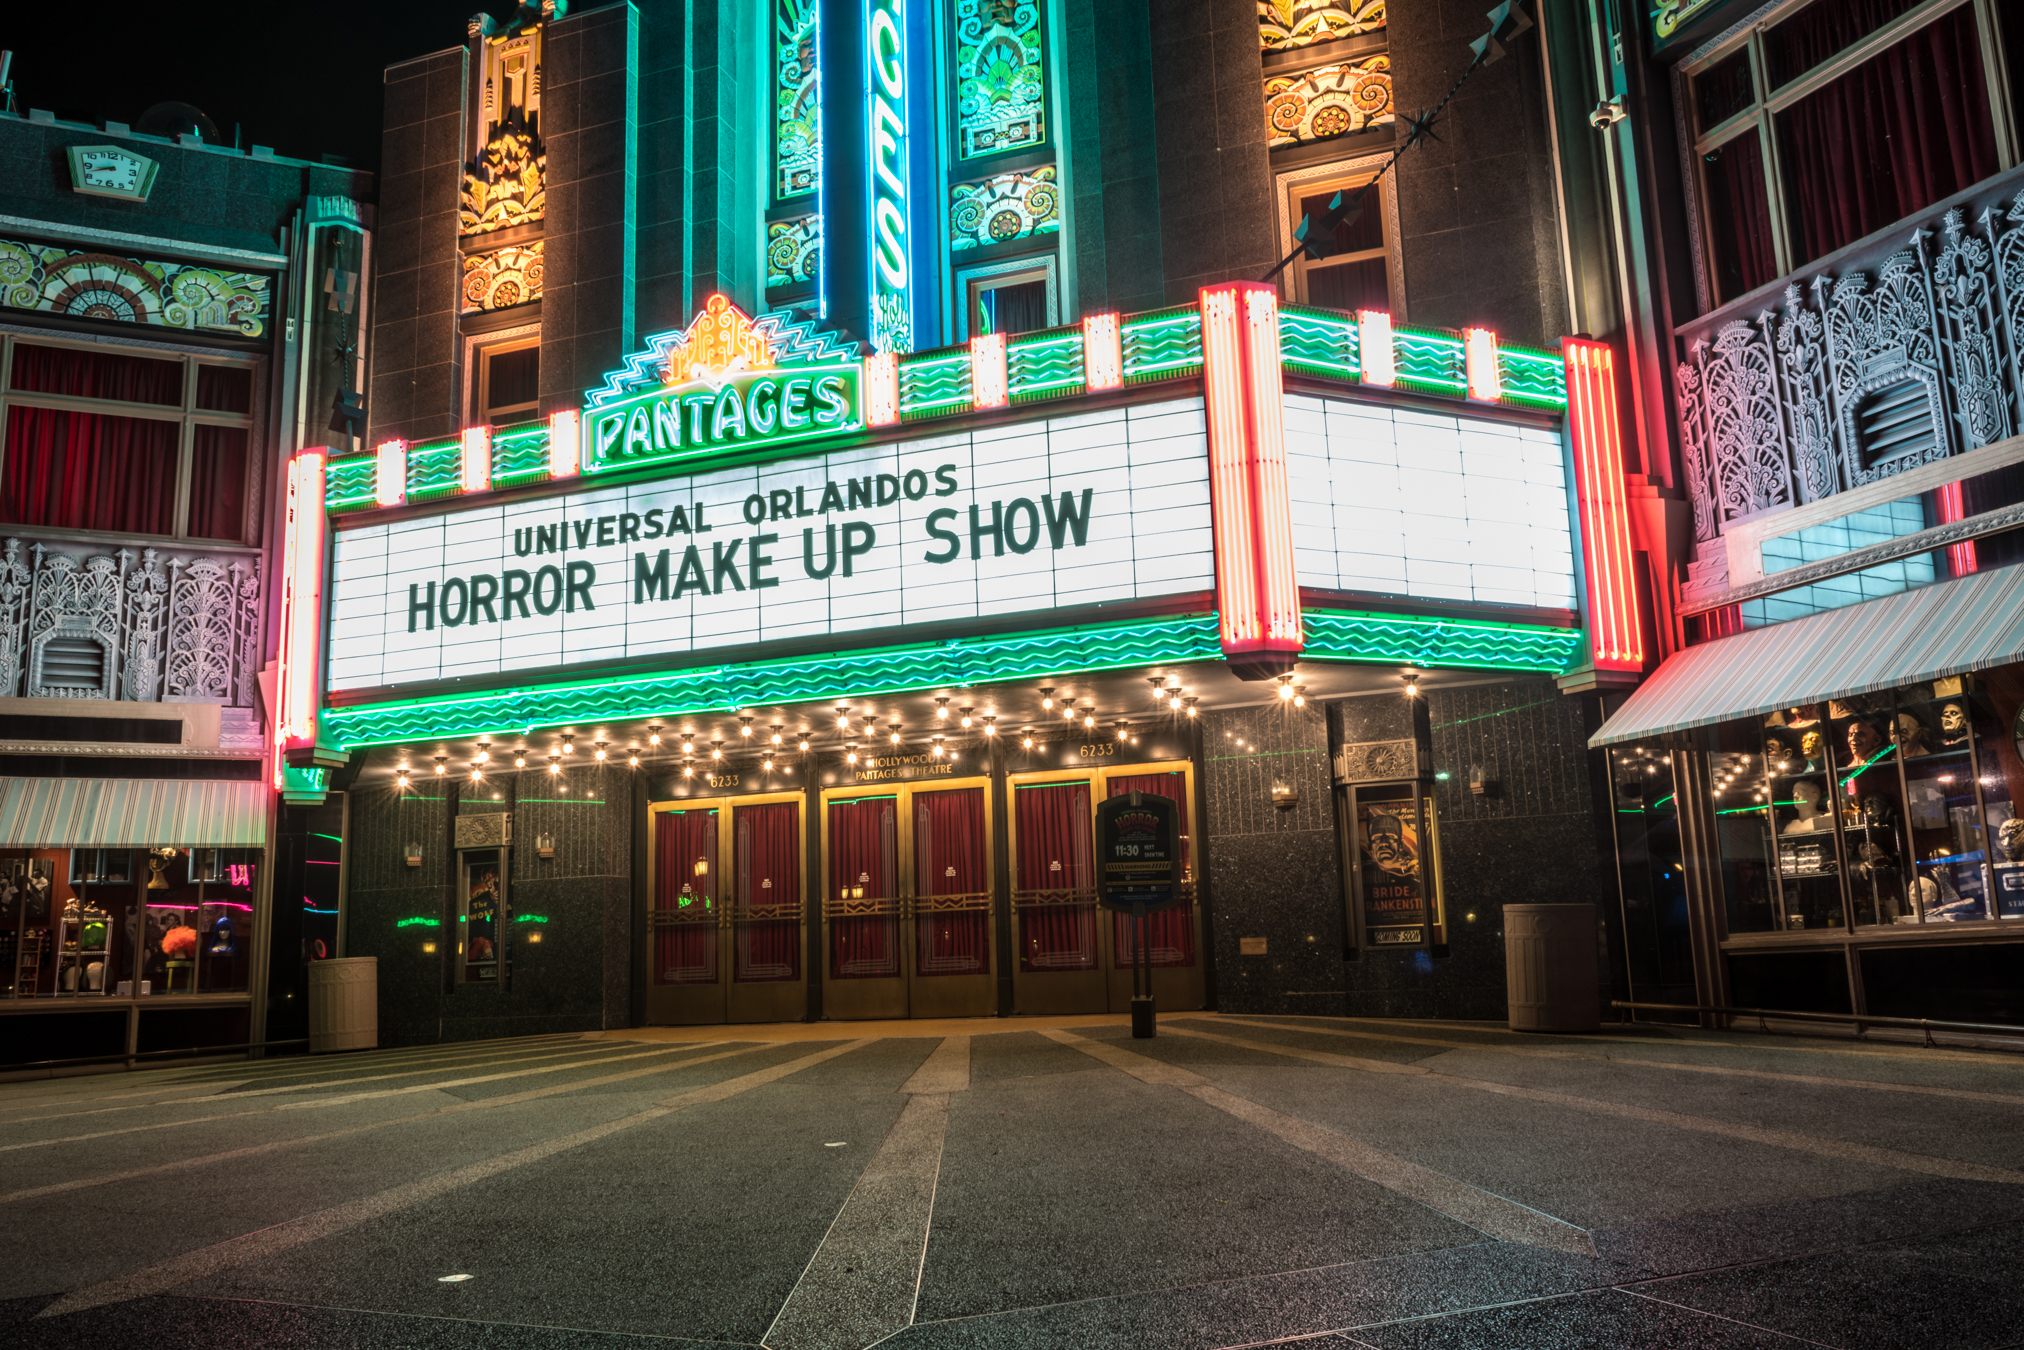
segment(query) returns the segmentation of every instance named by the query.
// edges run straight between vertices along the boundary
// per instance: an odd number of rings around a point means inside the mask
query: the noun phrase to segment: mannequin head
[[[1852,761],[1859,763],[1868,760],[1883,744],[1881,736],[1867,721],[1858,720],[1850,723],[1847,732],[1847,741]]]
[[[2024,817],[2014,816],[2002,822],[1998,829],[1998,848],[2006,862],[2024,862]]]
[[[1794,784],[1792,791],[1798,820],[1810,820],[1820,815],[1820,805],[1823,795],[1823,790],[1820,784],[1811,780],[1802,780]]]
[[[1940,719],[1943,733],[1949,737],[1959,737],[1965,735],[1968,729],[1968,721],[1965,709],[1960,703],[1950,702],[1943,706]]]
[[[1892,739],[1900,747],[1901,753],[1908,756],[1926,754],[1930,748],[1930,734],[1924,723],[1910,713],[1899,713],[1895,719],[1892,730]]]
[[[1890,798],[1876,793],[1862,795],[1857,802],[1864,823],[1872,830],[1883,831],[1894,831],[1897,825],[1898,813],[1896,805]]]

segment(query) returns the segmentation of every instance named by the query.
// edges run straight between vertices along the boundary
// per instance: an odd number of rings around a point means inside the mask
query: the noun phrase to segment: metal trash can
[[[309,964],[308,1006],[311,1053],[377,1048],[377,957],[354,957],[314,961]]]
[[[1504,906],[1509,1026],[1516,1031],[1551,1032],[1579,1032],[1599,1030],[1599,980],[1597,954],[1597,913],[1592,904],[1516,904]]]

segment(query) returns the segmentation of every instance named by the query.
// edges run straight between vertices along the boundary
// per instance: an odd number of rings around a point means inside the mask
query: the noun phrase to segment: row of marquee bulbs
[[[1198,717],[1197,696],[1185,694],[1180,681],[1166,677],[1150,677],[1156,704],[1189,718]],[[875,714],[858,716],[863,726],[853,727],[849,705],[839,702],[836,707],[838,731],[847,736],[856,730],[867,739],[877,738],[879,723]],[[1098,726],[1094,703],[1079,705],[1072,695],[1057,702],[1062,719],[1072,724],[1079,721],[1090,731]],[[997,736],[996,715],[978,715],[970,705],[959,708],[956,723],[965,730],[980,728],[985,738]],[[469,780],[481,783],[491,758],[491,743],[482,741],[472,763]],[[552,777],[562,774],[561,756],[575,753],[575,736],[566,734],[561,743],[561,755],[549,755],[547,770]],[[1291,684],[1291,676],[1282,676],[1279,696],[1304,707],[1304,688]],[[894,747],[902,743],[903,724],[895,719],[885,722],[886,737]],[[1040,687],[1042,708],[1051,714],[1057,707],[1055,686]],[[931,737],[931,752],[935,757],[954,757],[942,734]],[[951,720],[950,699],[938,696],[935,716],[944,725]],[[1121,719],[1112,724],[1119,738],[1137,744],[1128,722]],[[747,741],[754,735],[754,717],[740,715],[740,737]],[[411,786],[411,769],[404,763],[396,769],[396,787]],[[771,724],[770,745],[786,748],[782,724]],[[685,733],[680,739],[680,751],[686,756],[697,754],[695,738]],[[648,745],[660,747],[665,739],[658,723],[649,726]],[[597,741],[593,752],[596,762],[610,760],[609,742]],[[859,760],[857,741],[846,741],[846,762],[855,765]],[[712,762],[723,761],[723,740],[710,741]],[[448,757],[434,758],[435,776],[448,776]],[[637,747],[625,750],[629,767],[638,768],[642,762]],[[796,733],[797,751],[804,753],[811,747],[807,733]],[[526,769],[529,758],[522,749],[514,754],[513,767]],[[1036,744],[1030,727],[1022,733],[1021,746],[1029,750]],[[775,767],[771,749],[764,754],[762,768],[769,772]],[[685,758],[683,776],[693,777],[693,762]]]

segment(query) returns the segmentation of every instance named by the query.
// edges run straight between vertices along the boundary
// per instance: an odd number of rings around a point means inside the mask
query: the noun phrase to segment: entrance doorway
[[[825,1016],[842,1019],[973,1016],[996,1012],[989,782],[982,779],[937,782],[932,787],[899,784],[887,789],[833,789],[823,792],[823,996]]]
[[[656,1024],[700,1024],[799,1020],[806,1012],[804,895],[803,796],[797,792],[654,806],[653,811],[648,1022]]]
[[[1095,808],[1103,799],[1135,791],[1165,796],[1176,802],[1181,811],[1183,879],[1181,901],[1147,918],[1147,942],[1155,996],[1162,1011],[1197,1010],[1204,1002],[1199,915],[1193,869],[1193,778],[1190,764],[1178,762],[1016,775],[1011,780],[1011,845],[1015,1012],[1037,1014],[1121,1012],[1129,1010],[1136,949],[1131,918],[1098,908],[1093,855]]]

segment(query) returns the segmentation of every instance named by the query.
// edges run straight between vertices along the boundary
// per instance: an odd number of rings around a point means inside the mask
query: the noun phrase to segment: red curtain
[[[655,929],[655,982],[659,984],[708,984],[718,982],[716,903],[718,818],[715,811],[670,811],[656,815],[656,912],[680,917],[676,923],[660,920]]]
[[[1017,887],[1029,901],[1048,899],[1045,892],[1068,892],[1077,897],[1069,902],[1021,908],[1020,960],[1023,971],[1093,970],[1097,963],[1089,784],[1080,782],[1016,788]]]
[[[989,967],[988,928],[990,917],[989,907],[938,912],[930,907],[929,898],[946,896],[987,897],[990,890],[989,859],[985,846],[985,799],[982,787],[919,793],[912,799],[915,813],[917,973],[922,976],[987,974]]]
[[[782,802],[735,807],[733,830],[737,864],[736,898],[740,914],[735,917],[733,980],[741,983],[787,981],[799,978],[801,920],[799,886],[801,843],[798,802]]]
[[[895,978],[901,975],[898,900],[896,798],[832,802],[829,808],[829,881],[830,977],[836,979]],[[850,909],[883,900],[879,913],[852,915]]]
[[[200,425],[194,428],[189,517],[189,532],[193,537],[240,541],[246,533],[245,512],[248,430]]]
[[[1998,172],[1993,129],[1973,6],[1963,6],[1910,35],[1779,115],[1781,147],[1794,219],[1795,263],[1810,262]]]
[[[1146,915],[1147,946],[1150,966],[1165,968],[1193,967],[1196,960],[1194,933],[1194,909],[1191,895],[1167,908]],[[1176,803],[1180,814],[1182,873],[1192,877],[1189,830],[1189,811],[1185,775],[1180,771],[1115,777],[1108,781],[1108,795],[1114,798],[1134,791],[1168,798]],[[1114,918],[1114,958],[1117,969],[1129,969],[1137,961],[1136,925],[1130,915],[1116,914]]]
[[[0,475],[0,515],[7,523],[152,534],[172,534],[180,426],[178,422],[16,406],[9,409],[4,470]]]
[[[84,350],[17,344],[13,363],[11,387],[15,391],[45,393],[179,407],[183,404],[183,366],[180,361],[149,358],[111,350]]]
[[[1776,276],[1769,203],[1759,133],[1753,129],[1721,145],[1704,157],[1704,178],[1713,246],[1716,297],[1718,304],[1769,282]]]
[[[241,367],[199,366],[195,407],[204,410],[246,413],[251,411],[251,370]]]

